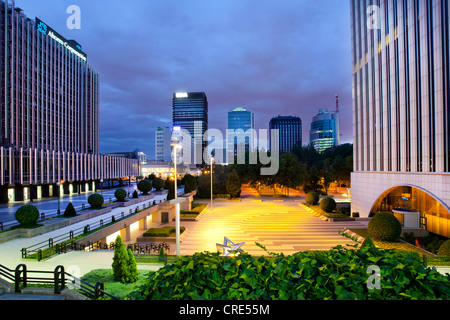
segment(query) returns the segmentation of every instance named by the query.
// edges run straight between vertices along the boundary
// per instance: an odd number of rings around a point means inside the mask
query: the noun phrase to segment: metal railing
[[[50,285],[53,287],[53,293],[56,295],[60,294],[66,288],[75,290],[89,298],[96,299],[103,297],[107,297],[113,300],[119,300],[117,298],[104,291],[104,284],[101,282],[97,282],[94,286],[64,271],[64,267],[60,265],[55,268],[54,271],[46,271],[28,270],[26,264],[19,264],[14,271],[0,264],[0,276],[2,276],[14,284],[14,289],[15,293],[19,294],[31,284]]]
[[[103,219],[93,223],[87,224],[84,226],[60,235],[40,242],[25,248],[21,248],[21,255],[23,259],[30,258],[34,258],[40,261],[48,257],[58,254],[65,253],[69,250],[77,250],[76,238],[80,236],[89,234],[91,231],[95,231],[108,225],[111,225],[120,221],[126,217],[131,216],[141,211],[141,205],[134,207],[134,211],[131,207],[126,215],[124,210],[120,213],[119,218],[112,214],[111,220],[107,222]],[[147,207],[145,203],[142,204],[142,211],[155,205],[157,205],[156,200],[148,202]],[[160,200],[160,203],[164,200]]]

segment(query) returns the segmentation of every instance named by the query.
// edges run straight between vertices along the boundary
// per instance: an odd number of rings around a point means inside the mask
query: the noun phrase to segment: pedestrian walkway
[[[301,207],[298,202],[288,200],[281,203],[272,201],[254,202],[250,201],[234,202],[215,202],[213,210],[209,210],[195,225],[181,245],[181,255],[188,255],[203,251],[216,252],[216,243],[223,243],[225,236],[235,243],[246,242],[242,249],[252,255],[265,255],[265,251],[256,245],[257,242],[266,247],[268,251],[289,255],[306,250],[328,250],[338,245],[355,244],[352,240],[342,236],[339,231],[348,228],[361,228],[363,225],[356,221],[337,223],[331,223],[322,220]]]

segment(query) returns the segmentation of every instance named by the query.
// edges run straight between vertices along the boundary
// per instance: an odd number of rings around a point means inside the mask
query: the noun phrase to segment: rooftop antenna
[[[336,99],[336,113],[339,113],[339,95],[337,94],[335,95]]]

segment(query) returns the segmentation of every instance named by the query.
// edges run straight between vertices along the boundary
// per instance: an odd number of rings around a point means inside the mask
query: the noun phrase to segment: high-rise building
[[[228,113],[227,150],[236,157],[238,151],[243,152],[256,149],[255,138],[256,140],[254,129],[254,113],[244,108],[235,108]]]
[[[311,124],[310,135],[310,142],[318,152],[322,152],[327,149],[339,145],[339,113],[331,113],[326,109],[319,109],[319,113],[313,117],[313,120]]]
[[[403,1],[383,0],[374,2],[351,0],[353,80],[353,102],[354,172],[352,176],[352,211],[364,216],[373,215],[383,211],[393,212],[405,225],[407,215],[416,216],[420,228],[449,238],[450,232],[450,73],[449,67],[450,55],[450,8],[447,0],[424,1],[420,0]]]
[[[88,64],[87,57],[80,44],[73,40],[67,40],[41,20],[28,18],[20,8],[15,7],[14,1],[2,0],[0,4],[0,115],[0,202],[19,201],[56,195],[81,192],[93,190],[100,179],[118,179],[138,174],[137,161],[117,157],[109,157],[99,154],[99,76],[92,66]]]
[[[292,152],[295,145],[302,145],[302,121],[299,117],[289,116],[279,116],[275,118],[272,118],[269,125],[270,133],[270,146],[272,146],[272,130],[278,130],[279,138],[279,150],[280,154],[287,152]]]
[[[158,162],[171,162],[171,148],[172,130],[168,127],[158,127],[155,133],[155,160]]]
[[[208,130],[208,101],[205,93],[201,92],[192,92],[188,93],[182,92],[184,93],[175,93],[173,96],[173,127],[179,127],[189,132],[192,138],[194,145],[194,150],[191,152],[194,156],[194,162],[199,165],[203,164],[203,151],[207,148],[208,142],[204,137],[205,132]]]

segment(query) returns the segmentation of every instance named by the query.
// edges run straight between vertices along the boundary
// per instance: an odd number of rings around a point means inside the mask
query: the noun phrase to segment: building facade
[[[310,135],[310,142],[318,152],[322,152],[327,149],[339,145],[339,112],[331,113],[326,109],[320,109],[318,114],[314,116],[311,124]]]
[[[235,156],[237,156],[238,149],[242,152],[253,150],[256,148],[255,137],[254,117],[254,113],[244,108],[235,108],[228,113],[227,140],[227,150]],[[227,160],[230,162],[230,159]]]
[[[272,118],[269,124],[270,134],[270,146],[272,146],[272,130],[278,130],[279,138],[278,143],[280,155],[287,152],[292,152],[294,145],[302,145],[302,121],[299,117],[289,116],[279,116],[275,118]]]
[[[450,205],[450,117],[449,38],[450,32],[449,5],[447,0],[413,0],[409,1],[387,0],[370,1],[351,0],[352,54],[353,66],[354,172],[352,176],[352,211],[366,217],[382,211],[392,212],[398,209],[412,210],[420,213],[420,227],[433,233],[448,237],[450,233],[449,209]]]
[[[172,102],[173,114],[173,127],[179,127],[182,129],[187,130],[190,134],[194,143],[194,149],[192,152],[194,156],[194,163],[198,165],[203,165],[203,151],[207,148],[208,140],[203,138],[205,133],[208,129],[208,103],[206,94],[202,92],[191,92],[189,93],[174,93]]]
[[[99,102],[98,98],[99,78],[98,74],[87,62],[87,56],[76,41],[66,39],[38,18],[34,20],[27,17],[20,8],[16,8],[13,1],[0,1],[0,116],[0,202],[16,201],[58,195],[57,184],[63,182],[61,188],[64,193],[83,192],[95,188],[95,181],[102,179],[118,179],[138,173],[136,162],[121,158],[108,157],[99,153]]]
[[[155,133],[155,160],[158,162],[170,162],[172,158],[171,155],[171,148],[172,130],[168,127],[158,127]]]

